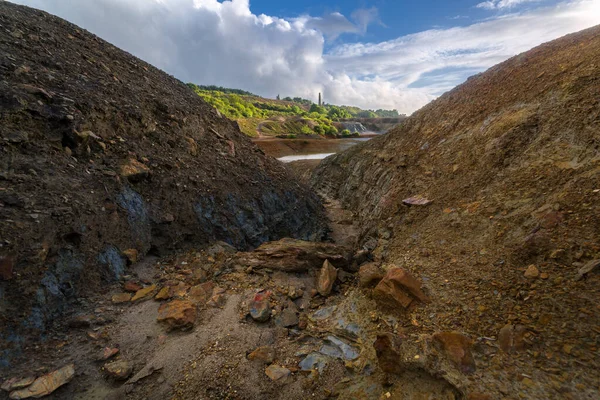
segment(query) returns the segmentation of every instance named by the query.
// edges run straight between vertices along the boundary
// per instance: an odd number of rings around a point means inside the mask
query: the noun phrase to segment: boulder
[[[405,309],[410,306],[414,299],[424,302],[429,302],[428,297],[421,291],[421,283],[407,271],[398,267],[392,267],[376,287],[373,293],[375,299],[382,305],[392,308],[396,308],[399,306]]]
[[[195,323],[197,314],[196,306],[192,302],[184,300],[175,300],[162,304],[159,308],[157,321],[164,324],[170,329],[189,329],[193,327]]]
[[[317,290],[321,296],[328,296],[331,292],[335,281],[337,277],[338,271],[328,260],[325,260],[317,278]]]
[[[304,241],[286,238],[278,241],[264,243],[252,252],[238,253],[235,258],[236,263],[252,267],[254,269],[266,268],[290,272],[301,272],[321,267],[326,259],[335,267],[350,270],[351,268],[352,253],[348,248],[330,243]]]

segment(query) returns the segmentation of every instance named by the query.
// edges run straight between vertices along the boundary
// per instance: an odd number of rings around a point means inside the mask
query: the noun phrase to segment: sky
[[[79,0],[10,0],[17,3],[45,10],[76,24],[184,81],[243,89],[270,98],[278,95],[307,98],[316,101],[320,91],[326,103],[357,106],[366,109],[396,109],[401,113],[410,114],[471,76],[526,50],[569,33],[600,24],[600,0],[352,0]]]

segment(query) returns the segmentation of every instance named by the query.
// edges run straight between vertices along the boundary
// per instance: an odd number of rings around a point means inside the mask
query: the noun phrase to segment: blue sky
[[[293,0],[10,0],[15,2],[42,9],[75,23],[184,81],[245,89],[266,97],[299,96],[315,100],[321,91],[328,103],[352,105],[373,109],[386,108],[409,114],[465,80],[470,76],[540,44],[600,23],[600,0],[355,0],[341,1]]]

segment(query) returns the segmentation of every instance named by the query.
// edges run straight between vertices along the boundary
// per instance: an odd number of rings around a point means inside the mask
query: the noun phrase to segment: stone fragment
[[[314,352],[307,355],[299,364],[300,370],[304,371],[318,370],[321,374],[328,363],[328,359],[324,354]]]
[[[195,324],[197,313],[196,307],[192,302],[184,300],[175,300],[162,304],[159,308],[157,321],[164,324],[171,330],[174,329],[181,329],[183,330],[192,328]]]
[[[142,287],[138,282],[132,281],[126,281],[123,287],[123,291],[135,293],[142,289]]]
[[[409,206],[424,206],[428,205],[432,203],[432,200],[430,200],[421,195],[415,195],[417,196],[410,197],[401,201],[403,204]]]
[[[334,336],[328,336],[325,340],[324,344],[319,351],[321,353],[325,355],[343,360],[353,361],[359,357],[359,352],[357,349],[338,338]]]
[[[36,379],[35,377],[31,376],[32,377],[20,378],[11,378],[5,381],[0,388],[4,391],[9,392],[22,389],[27,387],[31,385]]]
[[[398,336],[391,333],[385,333],[377,336],[377,338],[374,344],[379,366],[383,372],[395,374],[401,374],[404,370],[404,366],[398,361],[402,359],[401,341],[402,339]]]
[[[131,158],[121,166],[120,175],[125,178],[132,182],[138,182],[148,177],[150,173],[150,169],[145,165],[133,158]]]
[[[249,308],[249,312],[251,316],[255,321],[260,322],[266,322],[270,318],[271,314],[271,310],[269,298],[272,292],[269,291],[264,291],[256,294],[250,303]]]
[[[105,347],[100,353],[98,357],[99,362],[100,361],[105,361],[111,358],[115,355],[119,353],[119,349],[117,348]]]
[[[297,288],[293,286],[290,286],[288,290],[288,297],[293,300],[295,300],[303,296],[304,295],[304,291],[301,289]]]
[[[104,371],[108,377],[112,378],[116,380],[124,380],[128,378],[133,372],[133,368],[130,363],[124,360],[118,360],[120,361],[115,361],[104,365]]]
[[[441,332],[433,335],[432,337],[434,344],[439,344],[448,359],[463,373],[473,373],[476,368],[475,362],[472,354],[471,349],[473,343],[471,339],[457,332]]]
[[[524,274],[525,277],[531,279],[539,277],[540,273],[538,269],[534,264],[528,266]]]
[[[84,315],[79,315],[74,317],[74,318],[69,321],[69,326],[73,328],[85,328],[89,327],[94,323],[95,317],[94,315],[90,314],[82,314]]]
[[[311,315],[309,317],[310,320],[314,322],[324,321],[330,318],[337,309],[337,306],[332,306],[328,307],[322,308],[316,311]]]
[[[38,378],[30,385],[24,389],[16,390],[10,393],[9,398],[14,400],[18,399],[37,398],[45,396],[52,393],[61,386],[71,381],[75,374],[75,369],[72,363],[57,370]]]
[[[595,259],[597,260],[592,260],[587,263],[582,267],[579,270],[576,277],[576,280],[581,280],[583,277],[597,269],[600,265],[600,259]]]
[[[122,252],[123,256],[125,256],[125,257],[130,265],[136,263],[138,259],[138,252],[137,250],[132,248],[133,249],[128,249]]]
[[[287,368],[276,365],[272,365],[268,366],[265,370],[266,375],[272,380],[275,381],[279,380],[286,377],[290,375],[291,371]]]
[[[302,272],[321,267],[324,261],[327,260],[336,268],[351,269],[352,253],[348,248],[329,243],[321,242],[312,242],[286,238],[279,241],[264,243],[252,252],[238,253],[234,259],[239,264],[251,267],[255,270],[269,268],[267,269],[278,270],[289,272]]]
[[[413,297],[423,302],[429,302],[428,297],[421,291],[421,283],[407,271],[398,267],[394,267],[389,270],[385,276],[376,287],[373,293],[375,299],[381,304],[388,307],[395,308],[399,306],[405,309],[409,307],[413,300]]]
[[[197,304],[204,304],[211,298],[214,288],[214,283],[209,281],[192,287],[190,290],[188,298],[191,301]]]
[[[276,323],[279,325],[287,328],[292,327],[298,325],[299,321],[298,317],[296,312],[290,308],[285,308],[277,318]]]
[[[249,354],[247,357],[249,360],[254,361],[254,360],[261,361],[266,364],[271,364],[274,360],[276,355],[275,350],[272,346],[264,346],[258,348]]]
[[[524,326],[520,325],[515,326],[511,324],[506,324],[500,331],[498,337],[498,342],[500,347],[504,352],[508,353],[512,353],[523,350],[525,348],[525,344],[524,337],[527,330]]]
[[[153,293],[156,289],[156,285],[152,285],[145,288],[138,290],[135,294],[131,300],[133,302],[143,300],[147,300]]]
[[[358,273],[359,275],[359,282],[361,287],[365,288],[370,286],[376,284],[384,278],[384,274],[376,263],[369,263],[361,266]]]
[[[327,296],[330,294],[337,276],[338,270],[327,260],[325,260],[317,278],[317,290],[321,296]]]
[[[171,298],[170,289],[171,288],[166,286],[160,289],[160,290],[155,297],[155,300],[159,300],[157,301],[163,300],[167,300]]]

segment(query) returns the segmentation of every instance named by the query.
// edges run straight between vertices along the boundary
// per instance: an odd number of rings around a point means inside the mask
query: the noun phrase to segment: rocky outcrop
[[[149,252],[160,253],[221,240],[241,250],[253,248],[266,241],[287,237],[318,241],[324,232],[323,211],[317,196],[280,163],[257,149],[235,124],[218,113],[181,82],[78,27],[43,12],[2,1],[0,5],[0,49],[0,183],[0,229],[3,241],[0,250],[0,338],[5,339],[16,330],[43,330],[74,299],[98,288],[103,281],[114,281],[126,272],[133,253],[140,258]]]

